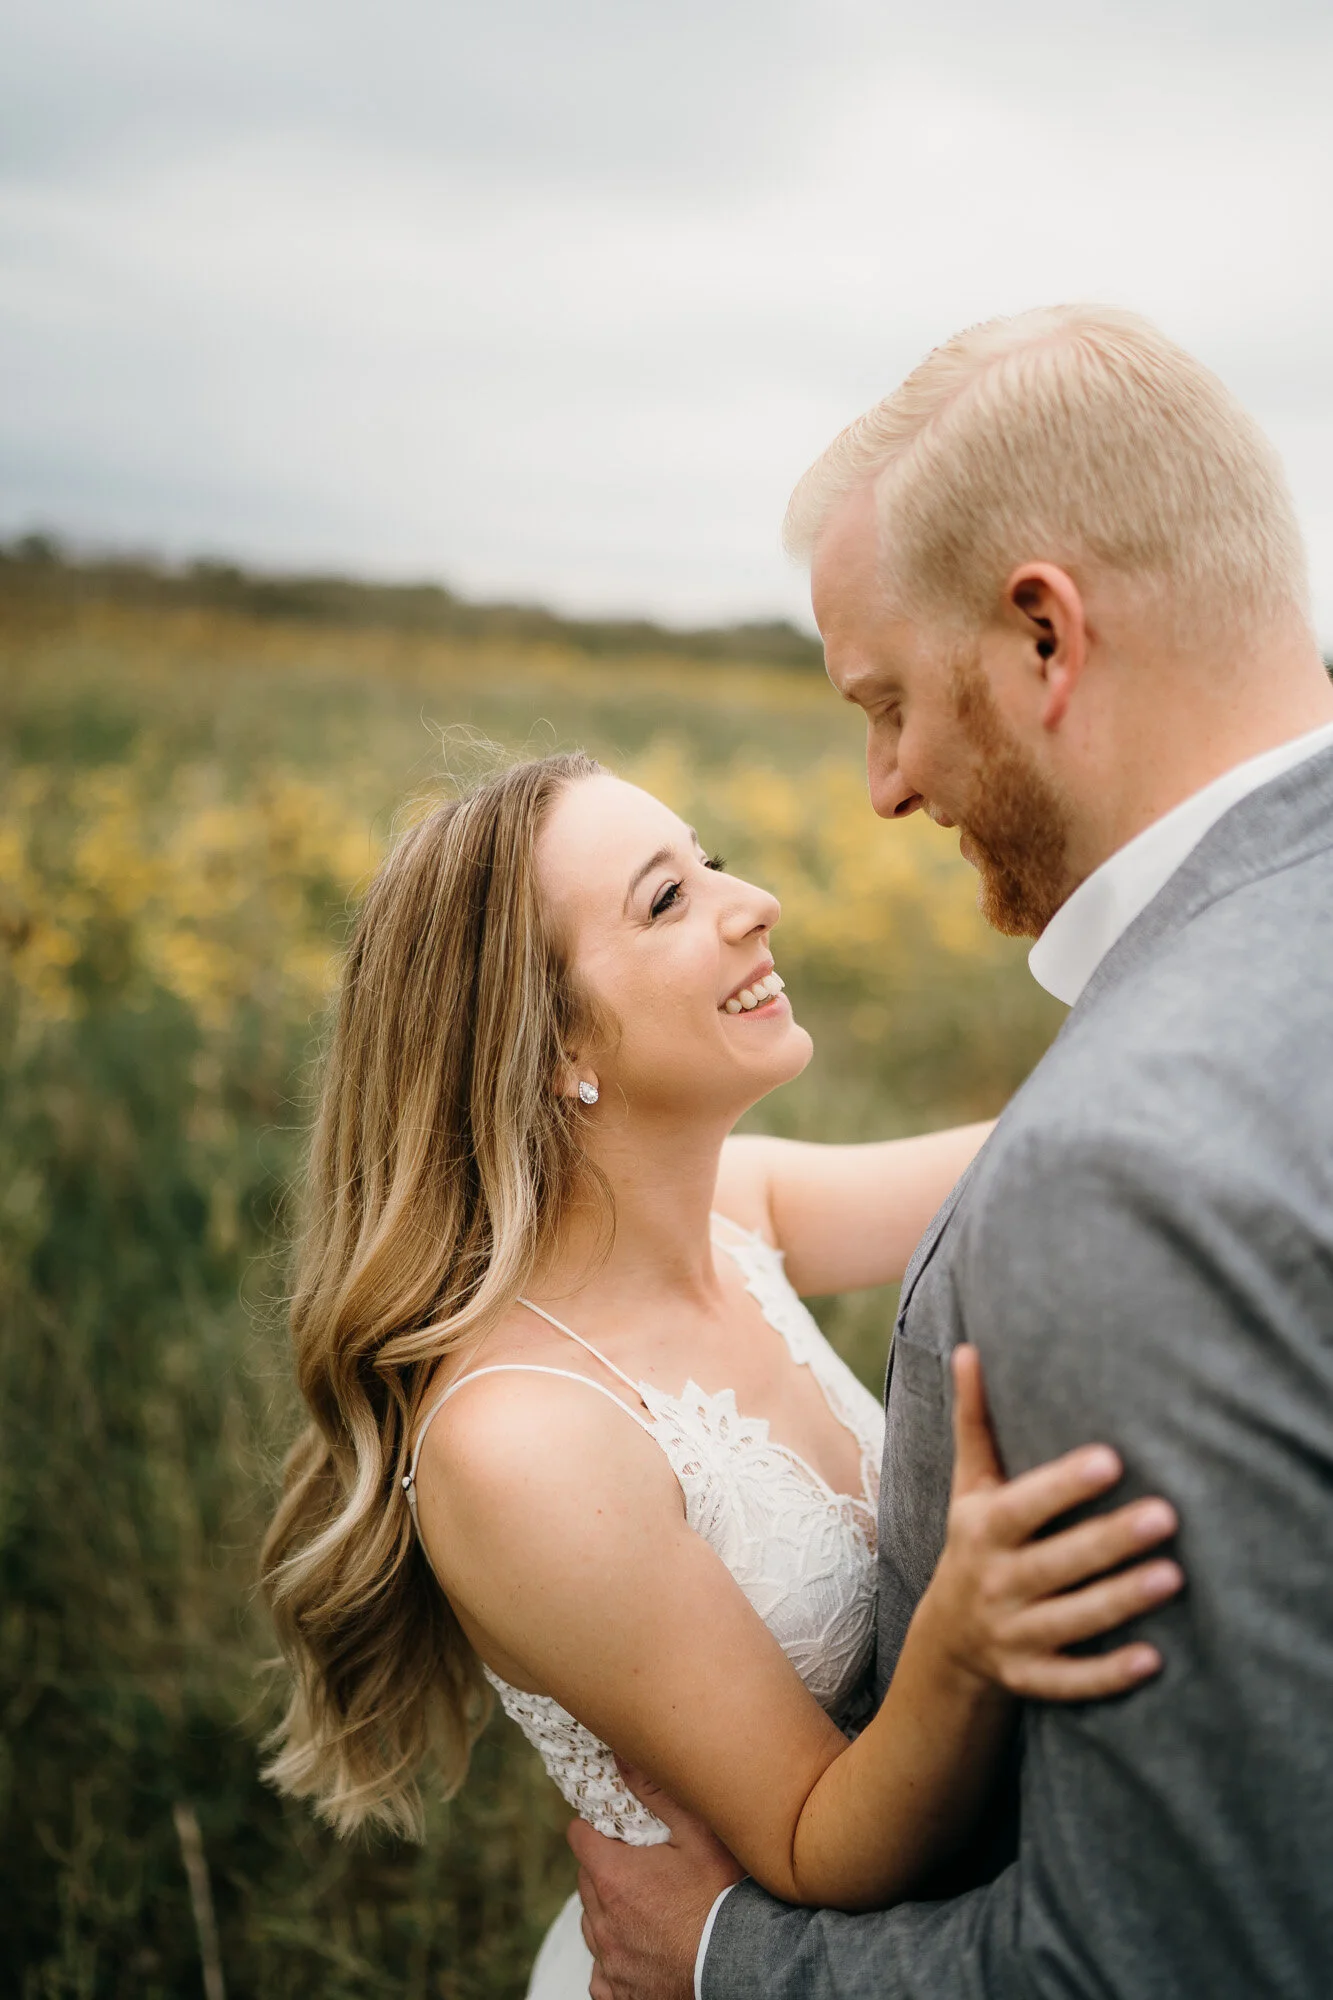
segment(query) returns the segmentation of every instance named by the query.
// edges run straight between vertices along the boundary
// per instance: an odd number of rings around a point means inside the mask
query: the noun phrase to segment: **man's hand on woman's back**
[[[636,1848],[601,1835],[580,1819],[568,1828],[568,1841],[579,1863],[578,1890],[584,1906],[583,1933],[596,1964],[590,1991],[593,2000],[693,2000],[695,1963],[705,1923],[718,1895],[741,1879],[744,1871],[706,1826],[679,1806],[643,1775],[621,1766],[627,1784],[671,1831],[670,1843]]]

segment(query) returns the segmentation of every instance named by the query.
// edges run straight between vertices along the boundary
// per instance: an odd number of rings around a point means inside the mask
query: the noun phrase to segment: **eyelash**
[[[667,885],[650,909],[650,920],[654,920],[670,910],[678,899],[682,884],[678,881]],[[726,867],[725,857],[719,854],[704,858],[703,866],[716,872],[724,872]]]

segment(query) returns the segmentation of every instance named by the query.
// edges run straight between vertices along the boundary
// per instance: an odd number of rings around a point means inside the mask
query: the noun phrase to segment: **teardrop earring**
[[[596,1104],[599,1099],[599,1091],[596,1085],[586,1080],[581,1080],[578,1087],[579,1100],[587,1107]]]

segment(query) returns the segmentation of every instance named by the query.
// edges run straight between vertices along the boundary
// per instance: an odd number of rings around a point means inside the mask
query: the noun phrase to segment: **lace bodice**
[[[804,1458],[770,1438],[767,1421],[742,1414],[730,1389],[709,1395],[690,1380],[678,1397],[665,1394],[650,1383],[629,1383],[647,1414],[635,1417],[666,1454],[682,1490],[687,1522],[717,1553],[825,1710],[843,1720],[867,1668],[873,1638],[876,1516],[884,1418],[881,1407],[834,1352],[786,1277],[781,1253],[758,1236],[723,1223],[727,1236],[714,1242],[734,1258],[766,1320],[782,1336],[795,1364],[809,1368],[835,1417],[852,1433],[860,1449],[860,1493],[838,1495]],[[668,1829],[623,1785],[610,1750],[552,1698],[519,1691],[486,1670],[505,1710],[537,1749],[549,1774],[571,1807],[600,1832],[637,1846],[667,1840]],[[412,1502],[419,1437],[406,1489]]]

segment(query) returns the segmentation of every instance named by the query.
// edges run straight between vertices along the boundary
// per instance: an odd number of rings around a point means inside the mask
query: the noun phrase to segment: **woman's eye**
[[[684,885],[679,880],[664,887],[652,904],[650,910],[650,919],[654,919],[668,912],[680,899]],[[724,871],[726,866],[725,858],[719,855],[703,858],[703,866],[714,871]]]
[[[706,868],[719,872],[725,872],[727,863],[722,855],[718,854],[706,858],[704,864]]]

